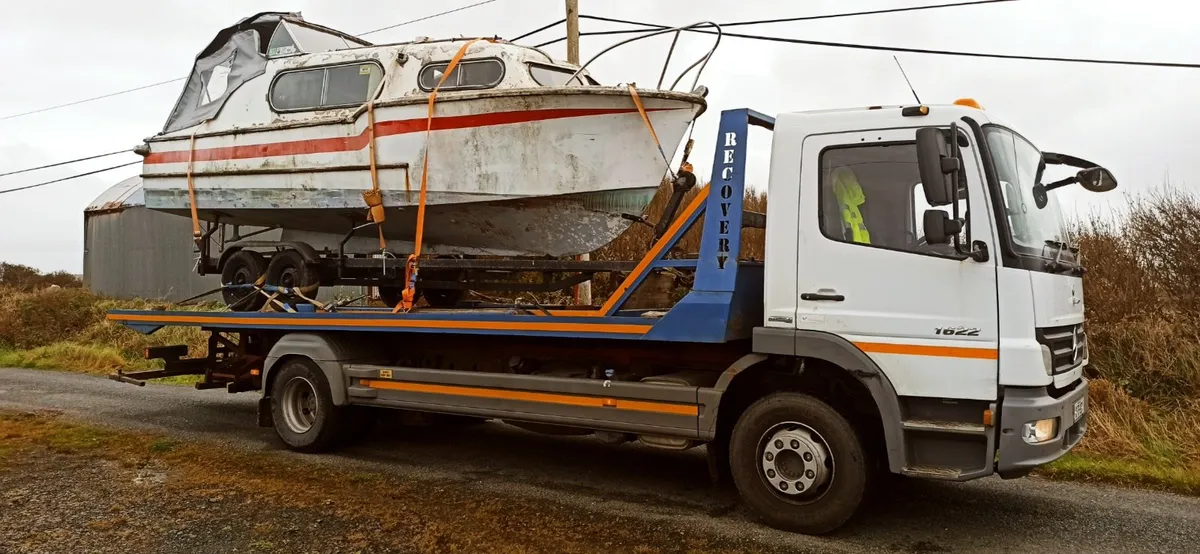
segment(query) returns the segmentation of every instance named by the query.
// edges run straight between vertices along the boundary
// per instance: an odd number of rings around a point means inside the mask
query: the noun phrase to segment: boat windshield
[[[1059,201],[1053,191],[1049,192],[1047,204],[1040,209],[1035,201],[1033,191],[1042,161],[1042,153],[1024,138],[1008,129],[998,126],[990,125],[983,128],[998,178],[1014,247],[1024,254],[1046,257],[1046,245],[1064,244],[1067,240],[1066,225]]]
[[[536,63],[528,63],[531,76],[539,85],[546,86],[584,85],[580,81],[580,77],[571,78],[576,72],[575,68],[558,66]],[[600,84],[584,72],[580,74],[586,80],[588,85],[596,85]]]
[[[265,12],[247,18],[228,28],[222,30],[197,57],[191,74],[164,127],[164,134],[194,126],[216,116],[227,99],[240,85],[266,72],[268,53],[275,57],[303,52],[315,52],[370,45],[370,43],[321,26],[305,22],[297,13]]]

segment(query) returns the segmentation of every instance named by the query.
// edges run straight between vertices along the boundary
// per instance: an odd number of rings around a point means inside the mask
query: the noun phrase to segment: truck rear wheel
[[[267,263],[262,255],[257,252],[246,250],[240,250],[229,257],[222,269],[221,281],[222,285],[254,285],[266,271]],[[244,287],[222,289],[222,296],[225,303],[233,311],[256,311],[262,308],[265,303],[266,298],[254,288]]]
[[[866,458],[867,453],[852,425],[829,405],[811,396],[797,393],[775,393],[756,402],[743,413],[735,425],[730,442],[730,464],[735,485],[747,505],[760,517],[773,527],[809,534],[824,534],[839,528],[856,513],[867,493],[870,467]]]
[[[270,394],[274,426],[278,434],[290,449],[302,452],[317,452],[329,449],[337,438],[344,414],[344,408],[333,404],[328,382],[323,372],[310,360],[297,358],[285,362],[273,380]]]

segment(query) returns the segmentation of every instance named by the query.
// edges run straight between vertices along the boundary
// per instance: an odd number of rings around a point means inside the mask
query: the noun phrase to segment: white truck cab
[[[1052,189],[1076,182],[1099,192],[1116,186],[1109,172],[1077,158],[1042,152],[1020,134],[996,121],[970,99],[946,106],[885,107],[782,114],[776,120],[771,160],[764,293],[764,328],[755,334],[755,350],[771,351],[769,344],[808,332],[838,335],[865,353],[889,381],[899,399],[905,448],[903,459],[890,458],[893,472],[966,480],[996,471],[1006,477],[1018,476],[1067,452],[1084,434],[1087,385],[1082,373],[1087,359],[1081,279],[1077,250],[1068,245],[1064,217]],[[1084,168],[1076,177],[1047,185],[1038,184],[1046,164],[1064,163]],[[987,436],[994,425],[1000,432],[997,440]]]

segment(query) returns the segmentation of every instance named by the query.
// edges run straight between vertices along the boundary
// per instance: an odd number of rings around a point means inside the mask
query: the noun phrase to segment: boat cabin
[[[373,99],[377,106],[425,102],[444,74],[451,59],[468,38],[429,40],[377,45],[345,33],[305,21],[298,13],[268,12],[249,17],[220,32],[198,56],[184,88],[161,133],[151,140],[293,124],[346,119]],[[467,94],[484,90],[599,85],[585,72],[572,79],[579,67],[555,60],[541,50],[495,39],[478,42],[439,89],[439,99],[442,94]]]

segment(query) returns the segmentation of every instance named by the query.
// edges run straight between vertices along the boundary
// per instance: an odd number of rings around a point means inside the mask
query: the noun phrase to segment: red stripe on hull
[[[194,150],[194,161],[199,162],[355,151],[366,148],[369,140],[366,128],[358,136],[326,138]],[[567,118],[632,113],[637,109],[601,108],[578,108],[517,111],[451,116],[435,117],[432,122],[432,130],[443,130],[471,128]],[[376,122],[376,137],[422,132],[426,129],[427,119],[423,117],[413,119]],[[189,151],[153,152],[145,158],[144,164],[187,163],[189,158]],[[659,108],[646,111],[661,111],[668,108]]]

